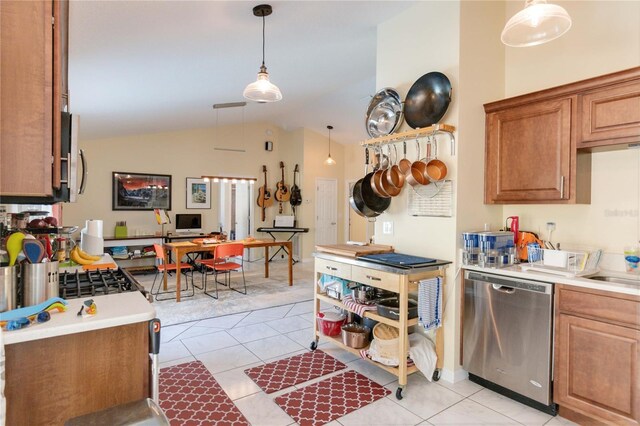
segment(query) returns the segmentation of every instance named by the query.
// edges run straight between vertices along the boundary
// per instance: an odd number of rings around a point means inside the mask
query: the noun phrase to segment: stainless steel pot
[[[23,307],[36,305],[45,301],[50,298],[59,296],[59,262],[47,262],[30,264],[28,263],[22,263],[22,274],[23,296],[22,305]]]
[[[345,345],[352,348],[358,349],[363,348],[367,346],[369,342],[369,335],[371,330],[367,327],[365,327],[356,323],[351,323],[342,326],[342,340]]]
[[[361,285],[352,289],[352,296],[354,300],[358,303],[365,304],[371,304],[375,303],[376,297],[376,288],[368,286]]]

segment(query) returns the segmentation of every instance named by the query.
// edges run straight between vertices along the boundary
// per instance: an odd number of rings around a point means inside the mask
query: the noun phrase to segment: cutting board
[[[348,257],[353,257],[353,258],[365,255],[385,253],[390,253],[394,251],[393,246],[372,244],[362,245],[340,244],[333,245],[320,245],[316,246],[316,251]]]
[[[117,265],[113,259],[110,255],[105,253],[103,254],[101,259],[90,265],[74,265],[72,266],[67,263],[60,266],[59,271],[61,273],[67,272],[74,273],[77,271],[81,272],[89,270],[88,268],[91,268],[91,270],[100,269],[109,267],[112,269],[118,269]]]

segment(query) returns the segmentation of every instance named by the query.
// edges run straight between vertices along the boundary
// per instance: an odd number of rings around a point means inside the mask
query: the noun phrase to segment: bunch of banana
[[[70,258],[76,263],[82,265],[87,265],[92,264],[102,258],[98,256],[91,255],[83,251],[78,247],[78,246],[74,247],[70,253]]]

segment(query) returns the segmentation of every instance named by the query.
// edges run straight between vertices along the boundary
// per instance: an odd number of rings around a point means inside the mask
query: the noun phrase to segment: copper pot
[[[381,167],[372,175],[371,181],[371,187],[374,193],[380,197],[385,198],[390,198],[391,196],[385,190],[383,183],[384,173],[386,169]],[[379,155],[382,159],[383,156],[381,150],[381,149]]]
[[[417,160],[412,163],[409,172],[406,176],[406,181],[413,187],[422,185],[426,185],[430,183],[427,173],[427,163],[420,160],[420,148],[419,143],[416,139],[417,147]]]
[[[389,186],[385,186],[385,190],[392,196],[396,196],[400,193],[403,186],[405,182],[405,176],[397,163],[397,149],[394,144],[394,164],[390,168],[385,171],[385,178]]]

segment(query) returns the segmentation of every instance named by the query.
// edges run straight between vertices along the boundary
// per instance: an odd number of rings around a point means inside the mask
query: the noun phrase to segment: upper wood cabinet
[[[10,1],[1,1],[0,9],[0,196],[43,197],[52,196],[54,188],[60,188],[61,170],[60,151],[62,96],[62,80],[66,81],[66,57],[60,54],[66,50],[67,17],[68,3],[64,1]]]
[[[483,105],[486,113],[485,180],[485,204],[518,204],[589,203],[591,188],[591,151],[626,148],[628,143],[640,143],[640,67]]]
[[[575,99],[567,98],[532,103],[528,105],[503,110],[488,114],[486,120],[486,154],[485,195],[487,203],[500,202],[507,202],[567,200],[570,192],[569,187],[571,179],[571,120]]]

